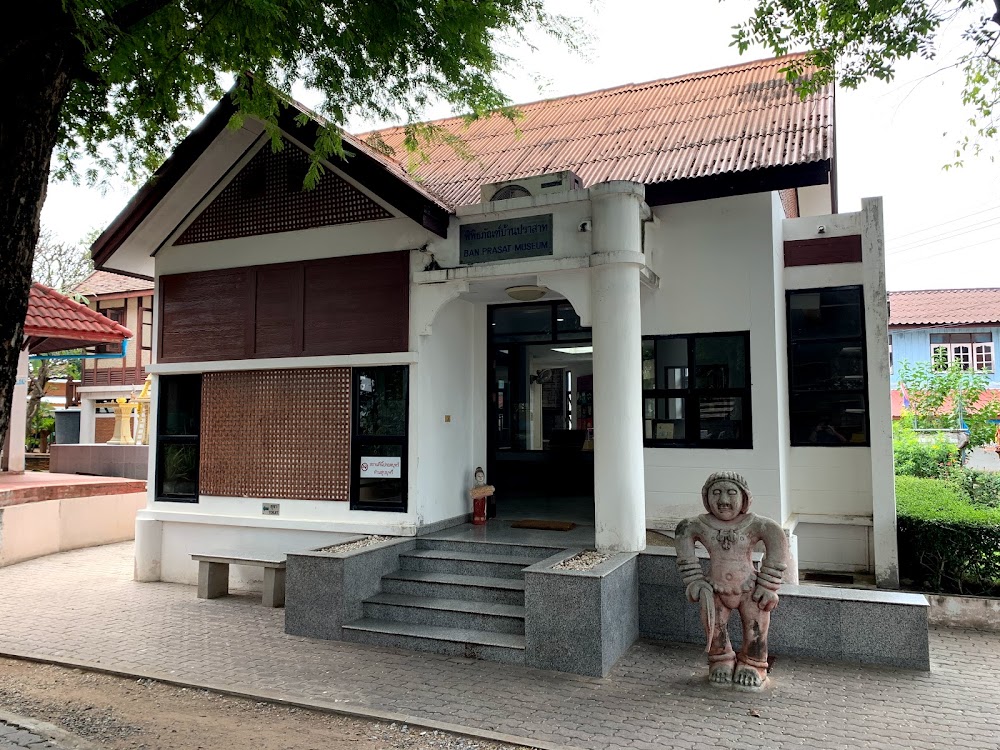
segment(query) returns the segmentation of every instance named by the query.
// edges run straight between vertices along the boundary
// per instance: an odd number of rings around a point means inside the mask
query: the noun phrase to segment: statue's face
[[[724,521],[731,521],[741,514],[743,502],[742,490],[735,483],[728,481],[717,481],[708,489],[708,503],[712,515]]]
[[[475,471],[475,479],[476,483],[481,484],[485,484],[485,475],[483,471]]]

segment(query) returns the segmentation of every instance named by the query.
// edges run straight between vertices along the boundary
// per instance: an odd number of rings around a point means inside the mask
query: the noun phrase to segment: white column
[[[645,548],[645,508],[642,428],[640,270],[644,263],[642,252],[643,185],[627,182],[610,182],[591,187],[594,235],[591,280],[594,384],[595,470],[595,520],[597,549],[611,551],[639,551]]]
[[[80,404],[80,444],[88,444],[96,442],[96,399],[81,397]]]
[[[22,350],[19,356],[15,385],[13,390],[9,423],[3,446],[3,463],[2,470],[18,473],[24,472],[25,466],[25,454],[26,420],[29,366],[29,354],[27,350]]]
[[[134,580],[142,582],[159,581],[161,577],[162,535],[162,521],[141,517],[144,511],[140,511],[135,523],[135,541]]]
[[[888,312],[885,271],[884,229],[881,198],[864,198],[862,202],[862,243],[869,407],[872,493],[873,499],[873,526],[876,584],[883,588],[899,588],[897,532],[892,440],[892,427],[888,354]]]

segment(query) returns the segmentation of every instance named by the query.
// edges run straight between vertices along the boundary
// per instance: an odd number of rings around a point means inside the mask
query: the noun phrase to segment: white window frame
[[[978,372],[992,373],[994,369],[994,354],[993,341],[987,342],[977,342],[935,343],[931,344],[931,358],[932,366],[936,365],[939,359],[945,358],[949,368],[956,361],[961,363],[962,369]]]

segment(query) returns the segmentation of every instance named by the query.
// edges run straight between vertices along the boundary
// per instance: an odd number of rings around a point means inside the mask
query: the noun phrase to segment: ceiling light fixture
[[[579,354],[589,354],[593,353],[593,345],[587,346],[565,347],[553,348],[552,351],[561,353],[574,355]]]
[[[520,285],[510,287],[505,290],[507,295],[512,299],[523,302],[529,302],[538,300],[546,294],[549,290],[545,287],[534,285]]]

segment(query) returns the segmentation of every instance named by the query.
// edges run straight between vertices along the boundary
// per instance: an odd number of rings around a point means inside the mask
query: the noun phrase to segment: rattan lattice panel
[[[251,159],[231,182],[184,231],[174,243],[179,245],[299,230],[323,226],[391,218],[391,213],[337,175],[329,172],[323,175],[314,189],[304,190],[301,183],[309,166],[309,157],[292,143],[285,142],[284,149],[275,153],[268,144]]]
[[[350,453],[350,368],[316,368],[308,369],[207,373],[203,376],[200,487],[201,494],[216,496],[349,501]]]

